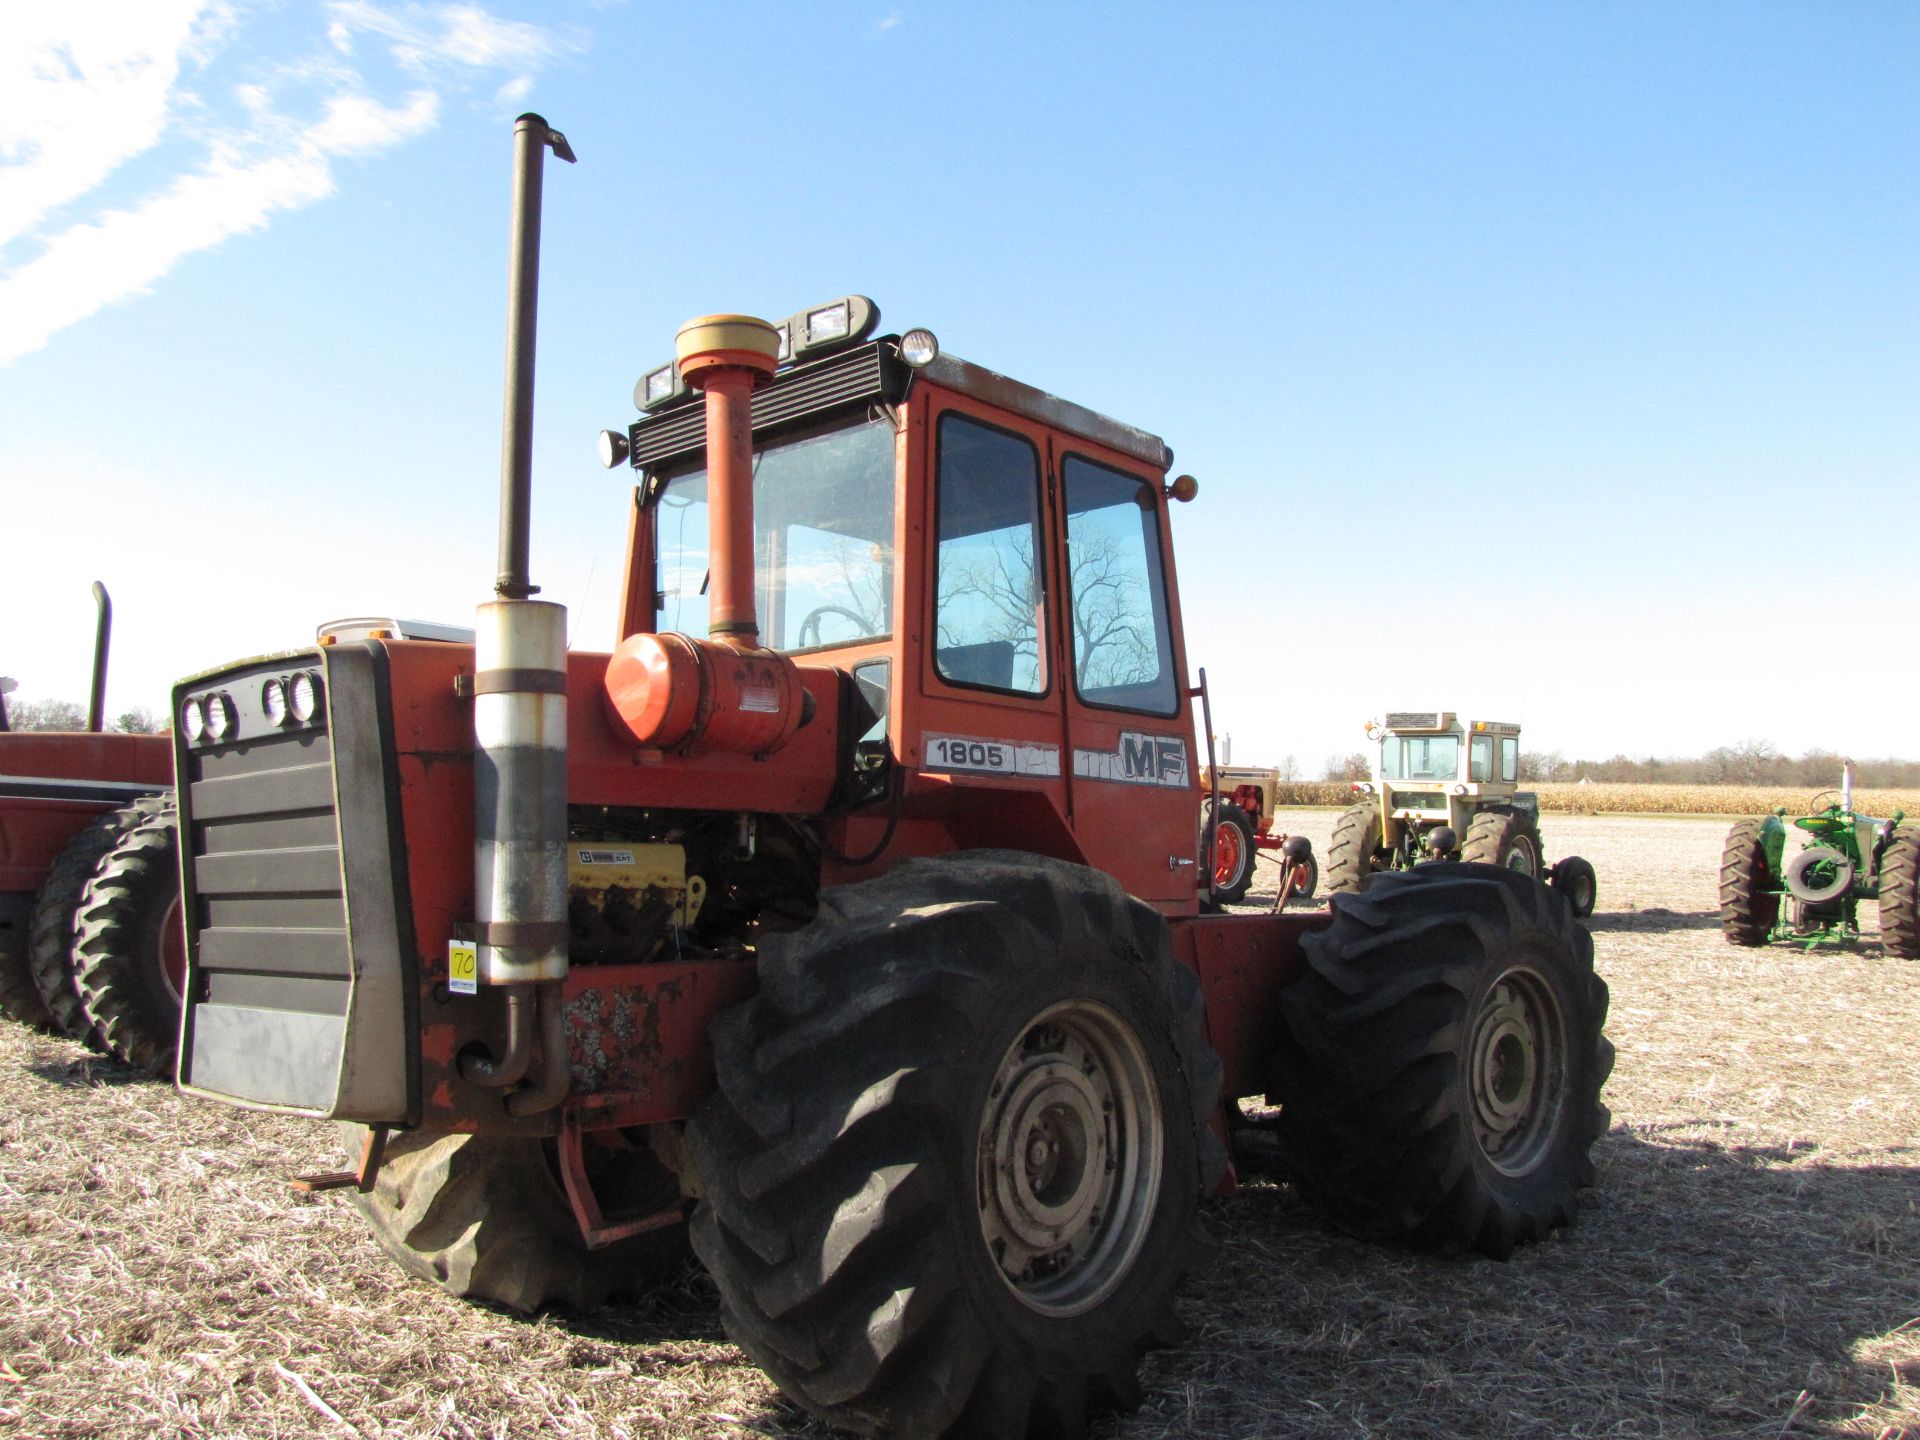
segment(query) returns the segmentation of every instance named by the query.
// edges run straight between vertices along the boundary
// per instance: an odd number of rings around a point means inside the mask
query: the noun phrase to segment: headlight
[[[921,368],[931,363],[940,353],[937,339],[932,331],[922,328],[908,330],[901,338],[899,344],[900,357],[908,365],[914,368]]]
[[[180,721],[182,733],[190,743],[196,743],[207,737],[207,717],[205,705],[199,697],[192,697],[182,703]]]
[[[1468,787],[1463,784],[1456,784],[1453,789],[1453,793],[1457,796],[1465,796],[1468,792]]]
[[[209,738],[216,742],[224,741],[234,732],[237,717],[231,697],[224,690],[206,697],[206,732]]]
[[[289,715],[286,685],[281,679],[275,677],[266,679],[261,688],[261,706],[266,719],[275,726],[284,726]]]
[[[630,443],[628,435],[624,431],[604,430],[599,432],[598,443],[599,457],[603,467],[611,469],[628,459],[630,452]]]
[[[323,691],[320,675],[313,671],[302,671],[291,678],[288,687],[288,700],[295,719],[303,724],[310,723],[319,712]]]

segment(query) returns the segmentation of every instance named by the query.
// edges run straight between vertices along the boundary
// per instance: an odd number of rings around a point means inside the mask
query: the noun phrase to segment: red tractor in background
[[[95,1045],[156,1074],[172,1076],[186,966],[180,911],[170,738],[164,736],[105,732],[104,699],[112,607],[104,586],[93,583],[98,616],[87,729],[81,732],[13,731],[0,693],[0,1013]]]
[[[1159,438],[944,353],[927,330],[880,335],[872,302],[849,295],[786,320],[703,316],[635,387],[639,419],[601,436],[602,460],[634,471],[618,643],[610,654],[567,649],[563,607],[534,599],[527,566],[535,294],[543,153],[573,154],[538,115],[518,121],[500,571],[468,645],[378,624],[324,630],[320,644],[191,676],[173,697],[190,965],[179,1082],[191,1094],[360,1125],[349,1169],[302,1183],[353,1189],[382,1244],[411,1271],[457,1292],[527,1309],[647,1290],[693,1248],[719,1287],[727,1330],[794,1401],[832,1423],[870,1434],[1016,1437],[1078,1433],[1088,1412],[1137,1400],[1139,1357],[1175,1338],[1174,1291],[1206,1255],[1200,1201],[1231,1186],[1235,1097],[1269,1095],[1304,1191],[1353,1231],[1416,1246],[1502,1255],[1570,1220],[1606,1115],[1606,988],[1566,902],[1526,874],[1467,864],[1380,875],[1327,914],[1207,914],[1195,732],[1167,506],[1196,492]]]

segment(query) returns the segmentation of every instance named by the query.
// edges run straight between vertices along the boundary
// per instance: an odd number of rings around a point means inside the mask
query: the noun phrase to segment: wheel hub
[[[1531,970],[1509,970],[1489,991],[1474,1024],[1468,1063],[1474,1131],[1483,1154],[1495,1168],[1512,1176],[1527,1173],[1540,1162],[1557,1132],[1565,1085],[1566,1045],[1562,1015],[1551,990]]]
[[[1162,1167],[1161,1114],[1157,1088],[1138,1038],[1111,1010],[1090,1001],[1073,1001],[1054,1007],[1035,1020],[1009,1049],[995,1073],[979,1132],[978,1200],[981,1231],[1002,1280],[1025,1305],[1046,1315],[1070,1315],[1094,1306],[1123,1278],[1151,1222]]]

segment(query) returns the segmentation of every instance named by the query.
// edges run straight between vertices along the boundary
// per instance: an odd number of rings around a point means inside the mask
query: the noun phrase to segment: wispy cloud
[[[434,128],[449,97],[483,84],[496,102],[519,99],[540,69],[577,42],[468,4],[380,6],[365,0],[339,0],[327,7],[319,29],[246,78],[218,82],[219,61],[248,16],[230,0],[148,0],[117,7],[110,25],[88,4],[31,8],[7,22],[11,33],[0,52],[0,248],[38,253],[0,265],[0,365],[42,348],[55,334],[117,302],[147,292],[185,257],[336,193],[335,161],[389,150]],[[109,199],[113,177],[142,156],[154,161],[163,149],[173,163]]]
[[[905,16],[903,11],[896,9],[873,22],[872,31],[875,35],[887,33],[897,28],[904,23]]]

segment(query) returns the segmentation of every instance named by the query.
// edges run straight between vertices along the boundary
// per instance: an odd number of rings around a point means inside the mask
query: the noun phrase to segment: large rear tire
[[[1749,818],[1732,825],[1725,842],[1720,871],[1720,911],[1723,932],[1729,943],[1745,947],[1765,945],[1779,918],[1780,895],[1771,889],[1776,883],[1767,856],[1764,840],[1765,820]]]
[[[617,1295],[641,1296],[678,1273],[689,1255],[684,1224],[644,1233],[601,1249],[589,1249],[575,1221],[556,1171],[550,1143],[533,1139],[411,1132],[390,1136],[373,1192],[352,1195],[382,1248],[411,1275],[431,1281],[452,1294],[529,1313],[557,1303],[583,1312]],[[594,1190],[608,1208],[648,1215],[680,1203],[679,1182],[643,1144],[635,1149],[600,1151]],[[342,1126],[349,1156],[357,1165],[365,1132],[357,1125]]]
[[[179,875],[177,810],[171,796],[139,808],[139,816],[97,862],[76,909],[74,959],[83,1012],[112,1054],[163,1079],[173,1077],[186,964]]]
[[[1359,893],[1369,875],[1387,867],[1381,861],[1385,851],[1379,805],[1372,801],[1351,806],[1336,819],[1329,845],[1324,877],[1328,895]]]
[[[1461,860],[1468,863],[1490,864],[1513,870],[1532,879],[1541,879],[1541,845],[1537,822],[1528,812],[1500,805],[1483,810],[1472,816],[1461,849]]]
[[[1333,924],[1304,938],[1308,969],[1280,995],[1283,1032],[1272,1097],[1280,1103],[1279,1132],[1301,1190],[1344,1228],[1366,1237],[1440,1251],[1472,1249],[1500,1258],[1572,1221],[1579,1189],[1593,1178],[1590,1149],[1610,1124],[1599,1094],[1613,1066],[1613,1047],[1603,1034],[1609,992],[1592,967],[1592,941],[1559,895],[1508,868],[1464,863],[1427,866],[1374,878],[1363,895],[1335,898]]]
[[[156,800],[148,799],[97,817],[76,834],[52,865],[39,890],[32,917],[30,962],[34,984],[56,1027],[63,1034],[101,1051],[105,1048],[86,1010],[79,990],[75,949],[77,912],[86,887],[100,859],[150,811]]]
[[[1881,857],[1879,895],[1879,926],[1885,953],[1891,957],[1910,960],[1920,959],[1920,833],[1900,830],[1893,835]]]
[[[1252,822],[1244,809],[1230,801],[1223,801],[1215,812],[1213,861],[1211,873],[1211,897],[1216,904],[1234,904],[1242,900],[1253,883],[1256,851]]]
[[[55,1023],[34,981],[31,963],[31,925],[34,896],[30,891],[0,895],[0,1015],[40,1030],[55,1030]]]
[[[989,851],[905,862],[881,878],[824,892],[815,923],[762,943],[758,994],[713,1024],[719,1090],[697,1111],[687,1134],[705,1198],[694,1219],[694,1246],[719,1286],[728,1331],[794,1401],[830,1423],[867,1434],[992,1437],[997,1440],[1082,1433],[1088,1411],[1137,1404],[1140,1356],[1177,1337],[1172,1295],[1206,1252],[1197,1207],[1222,1174],[1226,1154],[1207,1127],[1217,1100],[1221,1064],[1206,1043],[1198,979],[1172,959],[1166,922],[1100,873],[1022,853]]]

